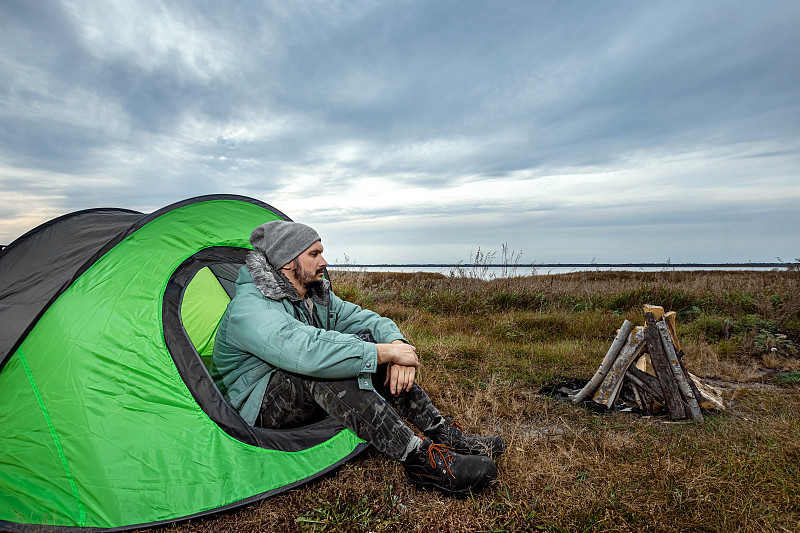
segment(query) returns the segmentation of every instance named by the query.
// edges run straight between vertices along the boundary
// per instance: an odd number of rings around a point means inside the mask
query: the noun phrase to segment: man
[[[407,478],[415,486],[434,488],[448,495],[461,496],[485,489],[498,473],[493,458],[504,452],[505,444],[501,436],[481,437],[464,434],[457,424],[442,416],[415,379],[419,361],[415,347],[409,344],[392,320],[336,297],[324,275],[326,264],[319,235],[312,228],[295,222],[271,221],[256,228],[249,239],[254,247],[238,275],[236,294],[220,321],[212,358],[227,400],[253,425],[273,429],[296,427],[328,414],[381,451],[404,465]],[[401,414],[425,435],[421,439],[401,420]]]

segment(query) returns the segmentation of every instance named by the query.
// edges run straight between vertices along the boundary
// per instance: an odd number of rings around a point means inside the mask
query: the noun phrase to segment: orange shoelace
[[[455,477],[449,467],[453,460],[453,455],[450,447],[442,444],[431,443],[427,451],[431,467],[436,468],[436,456],[440,457],[444,463],[448,473],[452,476]]]
[[[461,424],[458,420],[452,420],[451,424],[450,425],[466,435],[466,432]]]

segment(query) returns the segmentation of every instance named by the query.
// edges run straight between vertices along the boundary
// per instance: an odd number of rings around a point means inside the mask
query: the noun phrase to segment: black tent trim
[[[0,260],[3,255],[20,243],[26,240],[33,235],[41,232],[49,227],[60,223],[66,219],[88,214],[103,213],[122,213],[140,215],[144,215],[141,212],[122,208],[92,208],[68,213],[47,221],[36,227],[30,230],[13,241],[8,245],[1,245],[0,254]]]
[[[97,208],[83,210],[63,215],[47,222],[27,232],[0,251],[0,267],[4,261],[12,260],[18,249],[30,244],[32,240],[40,236],[46,240],[47,232],[50,228],[82,217],[86,217],[85,225],[95,217],[119,216],[120,220],[114,226],[119,229],[129,227],[131,223],[136,222],[132,218],[145,216],[137,211],[113,208]],[[85,271],[91,265],[85,266],[88,257],[92,264],[98,259],[92,255],[82,255],[72,258],[72,264],[65,268],[62,275],[50,272],[46,280],[50,291],[49,297],[36,311],[34,315],[25,317],[28,324],[18,332],[17,337],[5,353],[0,352],[0,372],[8,360],[35,326],[39,319],[59,296],[77,279],[78,275],[74,274],[75,270]],[[47,255],[48,249],[40,250],[42,263],[49,263],[52,258]],[[1,280],[0,290],[5,289],[7,280]],[[42,247],[46,248],[46,241]],[[66,258],[61,257],[62,262]]]

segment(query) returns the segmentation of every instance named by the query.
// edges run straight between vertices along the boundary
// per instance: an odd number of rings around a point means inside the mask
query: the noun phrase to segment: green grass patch
[[[786,385],[800,385],[800,371],[790,371],[792,372],[779,373],[777,376],[777,380],[779,384]]]

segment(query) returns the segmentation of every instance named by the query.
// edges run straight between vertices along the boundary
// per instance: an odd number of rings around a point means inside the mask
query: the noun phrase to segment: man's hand
[[[386,373],[385,386],[389,387],[390,391],[393,396],[397,396],[403,392],[410,390],[414,382],[416,368],[412,366],[404,366],[392,363],[388,363]]]
[[[396,340],[389,344],[377,344],[378,356],[378,364],[391,363],[402,366],[417,368],[419,365],[419,361],[415,347],[400,340]]]
[[[419,361],[415,347],[400,340],[396,340],[389,344],[378,344],[378,364],[387,363],[386,376],[384,386],[389,387],[391,394],[396,396],[405,391],[409,391],[413,385],[416,373],[416,369],[419,365]]]

